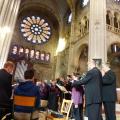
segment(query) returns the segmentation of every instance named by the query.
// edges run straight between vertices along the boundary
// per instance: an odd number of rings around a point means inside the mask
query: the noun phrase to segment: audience
[[[73,118],[75,118],[75,120],[83,120],[83,97],[84,91],[82,86],[75,86],[73,87],[72,88],[72,93],[70,94],[72,94],[71,98],[73,101],[73,112],[72,115],[73,113]],[[77,73],[73,73],[72,78],[73,79],[72,82],[74,83],[76,80],[77,82],[80,75]]]
[[[54,111],[58,111],[58,102],[60,94],[60,91],[56,85],[56,80],[52,80],[51,83],[49,91],[48,105],[48,108]]]
[[[38,83],[36,78],[34,78],[35,76],[35,71],[31,69],[25,71],[24,74],[24,79],[21,79],[17,85],[13,86],[14,90],[13,94],[19,96],[36,97],[36,99],[35,106],[33,107],[14,105],[14,119],[17,120],[31,120],[31,115],[36,112],[34,111],[41,110],[45,110],[46,112],[46,108],[50,109],[54,111],[58,112],[59,108],[59,101],[61,105],[63,100],[64,99],[71,100],[73,101],[72,110],[70,113],[75,120],[83,120],[83,100],[84,90],[82,85],[84,85],[85,89],[85,96],[86,102],[85,100],[86,110],[87,116],[89,120],[100,120],[102,119],[101,115],[101,111],[102,99],[105,112],[106,119],[111,120],[116,120],[115,109],[115,103],[117,98],[116,91],[116,78],[115,74],[111,71],[110,66],[107,64],[103,64],[102,69],[102,75],[99,69],[97,67],[95,60],[92,60],[88,62],[88,71],[85,75],[84,73],[81,77],[78,73],[74,73],[71,75],[67,75],[67,78],[65,79],[61,77],[55,80],[51,80],[49,85],[45,80],[40,80]],[[1,94],[0,95],[0,118],[1,120],[3,116],[8,113],[12,113],[13,108],[12,107],[12,103],[11,99],[12,94],[12,75],[14,68],[14,63],[13,63],[9,61],[5,63],[4,68],[0,70],[0,90]],[[68,92],[62,92],[65,91],[61,89],[60,86],[65,87],[67,91]],[[37,120],[39,118],[38,114],[33,118]],[[11,115],[10,117],[6,119],[12,119]]]
[[[40,93],[41,102],[41,106],[43,109],[43,111],[46,106],[47,108],[48,103],[49,89],[49,85],[43,80],[42,80],[36,85],[38,85]]]

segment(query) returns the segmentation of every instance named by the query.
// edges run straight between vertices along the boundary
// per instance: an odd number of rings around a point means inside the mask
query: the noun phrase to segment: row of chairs
[[[61,108],[60,114],[63,114],[63,117],[62,118],[58,118],[50,114],[51,115],[48,114],[46,118],[46,120],[69,120],[69,116],[70,110],[72,106],[73,101],[72,100],[68,100],[64,99],[63,100]]]
[[[68,120],[70,111],[72,104],[72,100],[68,100],[64,99],[63,100],[61,108],[60,115],[61,113],[66,115],[63,116],[63,118],[55,118],[57,117],[50,115],[52,114],[48,114],[46,117],[46,120]],[[13,99],[13,105],[16,106],[14,105],[18,106],[22,106],[33,107],[34,110],[36,98],[35,97],[23,96],[15,95]],[[2,119],[2,120],[6,120],[6,117],[12,113],[7,113]],[[30,118],[32,120],[32,112]],[[14,110],[14,107],[13,108]]]
[[[22,106],[33,107],[34,109],[36,98],[36,97],[22,96],[15,95],[13,98],[13,111],[14,113],[14,108],[15,104],[17,106]],[[6,120],[7,116],[9,116],[13,113],[8,113],[4,116],[3,116],[2,120]],[[32,118],[32,114],[31,112],[31,117],[29,118]]]

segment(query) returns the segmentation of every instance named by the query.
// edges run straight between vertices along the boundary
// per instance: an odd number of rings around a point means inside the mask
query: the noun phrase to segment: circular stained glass
[[[21,31],[23,36],[26,40],[36,44],[41,44],[45,43],[50,39],[51,33],[51,29],[48,23],[48,22],[45,21],[45,19],[39,17],[33,16],[29,17],[26,17],[25,20],[24,18],[21,24]]]

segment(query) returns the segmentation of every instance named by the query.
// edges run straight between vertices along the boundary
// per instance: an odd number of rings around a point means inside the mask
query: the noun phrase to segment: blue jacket
[[[40,93],[38,87],[31,81],[28,81],[20,83],[16,89],[15,88],[14,94],[16,95],[31,96],[35,96],[36,97],[36,101],[35,108],[39,108],[40,106]],[[15,112],[23,112],[28,113],[33,112],[34,109],[32,107],[20,106],[15,106],[14,109]]]

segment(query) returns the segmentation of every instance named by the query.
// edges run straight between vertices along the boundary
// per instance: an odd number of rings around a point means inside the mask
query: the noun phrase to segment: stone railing
[[[120,36],[120,28],[116,28],[113,26],[107,24],[106,26],[107,30],[116,34],[119,34]],[[78,36],[80,38],[81,38],[85,36],[89,33],[89,29],[86,29],[83,27],[80,28],[80,32]]]
[[[107,24],[107,26],[106,24],[107,30],[120,35],[120,29],[119,28],[115,28],[115,27]]]

